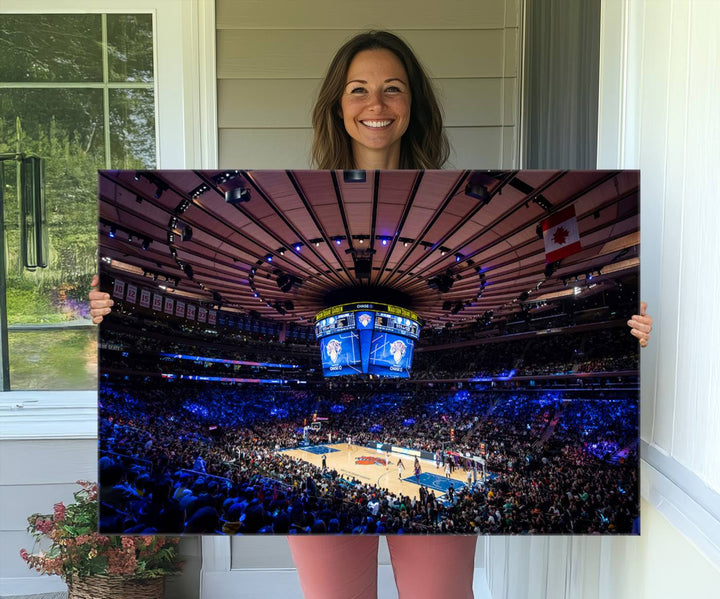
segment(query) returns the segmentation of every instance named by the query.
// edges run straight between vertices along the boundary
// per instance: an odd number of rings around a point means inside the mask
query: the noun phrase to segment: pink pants
[[[472,585],[474,570],[474,558],[477,536],[410,536],[397,535],[387,537],[399,599],[473,599]],[[377,599],[377,570],[378,536],[289,536],[288,540],[304,594],[306,599]]]

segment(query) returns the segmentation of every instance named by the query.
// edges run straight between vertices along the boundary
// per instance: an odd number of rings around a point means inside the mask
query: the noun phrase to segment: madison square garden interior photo
[[[99,432],[100,531],[107,534],[639,534],[639,347],[626,322],[639,308],[639,171],[316,171],[249,170],[115,171],[98,172],[100,289],[111,294],[115,305],[100,325]]]

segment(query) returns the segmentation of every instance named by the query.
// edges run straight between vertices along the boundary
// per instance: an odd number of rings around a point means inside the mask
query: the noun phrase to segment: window
[[[11,389],[91,389],[96,387],[96,329],[88,318],[86,299],[91,278],[96,269],[97,170],[105,168],[156,168],[155,97],[153,14],[140,14],[28,14],[2,15],[0,23],[0,145],[4,243],[10,382]],[[38,156],[44,159],[45,221],[49,249],[46,268],[27,268],[21,252],[21,223],[19,201],[18,156]]]

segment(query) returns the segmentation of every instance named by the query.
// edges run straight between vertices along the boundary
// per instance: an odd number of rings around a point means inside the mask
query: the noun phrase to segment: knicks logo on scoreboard
[[[367,327],[370,323],[372,319],[370,315],[365,313],[362,313],[358,318],[358,320],[363,327]]]

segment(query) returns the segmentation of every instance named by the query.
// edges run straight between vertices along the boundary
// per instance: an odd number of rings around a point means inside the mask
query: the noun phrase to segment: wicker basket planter
[[[136,579],[117,576],[93,576],[74,580],[68,584],[68,599],[163,599],[164,595],[165,578],[161,577],[149,579]]]

